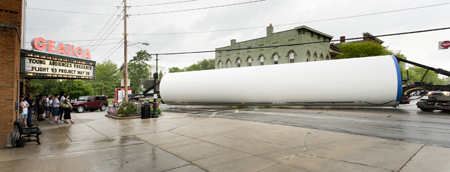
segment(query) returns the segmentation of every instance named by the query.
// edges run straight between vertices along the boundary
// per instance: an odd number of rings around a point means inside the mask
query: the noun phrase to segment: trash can
[[[146,119],[150,118],[151,114],[150,113],[150,105],[147,100],[146,102],[145,100],[141,106],[141,119]]]

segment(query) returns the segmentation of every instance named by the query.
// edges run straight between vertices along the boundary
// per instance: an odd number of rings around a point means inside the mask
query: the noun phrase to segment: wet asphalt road
[[[324,130],[344,133],[383,138],[430,145],[444,147],[450,147],[450,113],[445,113],[440,111],[430,112],[423,112],[415,106],[415,101],[408,105],[403,105],[396,109],[392,107],[296,107],[271,109],[256,107],[251,107],[240,109],[210,106],[176,106],[162,105],[163,111],[186,113],[197,116],[205,116],[217,118],[222,118],[260,122]]]

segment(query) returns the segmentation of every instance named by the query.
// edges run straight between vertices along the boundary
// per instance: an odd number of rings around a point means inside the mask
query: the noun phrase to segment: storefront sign
[[[48,74],[45,76],[50,76],[55,77],[55,76],[72,78],[70,77],[86,78],[93,77],[94,71],[94,66],[85,63],[83,64],[65,61],[61,61],[61,59],[45,59],[30,57],[24,57],[25,68],[24,73],[37,74]]]
[[[59,43],[54,42],[56,41],[50,40],[45,40],[44,38],[38,37],[39,38],[34,38],[31,42],[31,44],[34,50],[50,52],[49,53],[61,54],[64,55],[77,57],[82,58],[91,59],[91,55],[90,54],[89,49],[84,49],[80,47],[75,47],[74,45]]]
[[[443,41],[439,42],[439,49],[448,49],[450,46],[450,41]]]

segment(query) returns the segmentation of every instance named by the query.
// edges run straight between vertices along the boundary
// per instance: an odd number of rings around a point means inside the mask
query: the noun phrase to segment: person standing
[[[49,97],[48,93],[45,97],[44,102],[45,116],[45,118],[49,118],[48,117],[50,113],[49,106]]]
[[[49,116],[50,117],[51,116],[53,109],[53,96],[52,96],[50,97],[49,98],[49,113],[50,111]]]
[[[57,122],[63,123],[64,121],[62,119],[64,112],[64,110],[61,106],[60,108],[60,114],[59,121]],[[65,99],[65,95],[66,94],[62,93],[59,101],[61,103],[63,103]]]
[[[26,100],[29,105],[28,109],[27,122],[28,127],[31,127],[31,120],[33,115],[34,107],[35,104],[33,100],[33,96],[30,94],[28,94],[28,96]]]
[[[24,128],[28,128],[27,123],[28,109],[29,105],[27,101],[23,99],[25,98],[22,96],[20,97],[20,102],[21,102],[20,104],[23,109],[21,114],[20,119],[21,119],[24,126]]]
[[[66,95],[66,98],[63,103],[69,105],[69,107],[68,108],[64,108],[65,111],[64,116],[64,123],[68,124],[67,119],[69,119],[73,125],[74,121],[71,118],[71,112],[73,108],[71,104],[69,99],[69,95]]]
[[[45,96],[41,94],[40,96],[39,94],[39,100],[37,105],[38,107],[38,121],[42,121],[46,119],[43,118],[43,116],[45,112],[44,104],[45,98]]]
[[[60,104],[59,99],[58,101],[59,96],[60,95],[56,94],[54,99],[53,100],[52,107],[53,105],[53,110],[51,119],[49,120],[49,124],[54,124],[58,122],[58,118],[60,115]]]

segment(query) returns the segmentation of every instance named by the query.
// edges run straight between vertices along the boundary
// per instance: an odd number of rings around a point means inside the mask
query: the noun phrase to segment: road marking
[[[218,112],[213,112],[212,115],[208,116],[210,117],[214,117],[217,113]]]

